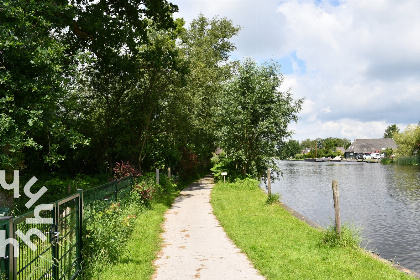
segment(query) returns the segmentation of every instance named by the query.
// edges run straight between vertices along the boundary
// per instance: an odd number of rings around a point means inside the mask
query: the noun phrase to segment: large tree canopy
[[[5,0],[0,3],[0,87],[1,91],[0,102],[0,161],[1,168],[20,169],[31,168],[33,173],[56,171],[74,174],[110,170],[116,160],[129,161],[146,170],[156,167],[184,165],[184,169],[192,168],[189,159],[196,158],[196,163],[209,158],[215,147],[215,109],[221,86],[231,73],[228,61],[229,54],[234,48],[230,40],[240,29],[224,18],[207,19],[201,14],[186,28],[182,20],[173,20],[172,15],[178,8],[164,0],[153,1],[143,0],[113,1],[73,0],[69,1],[57,0]]]
[[[67,46],[63,40],[63,33],[67,26],[66,21],[74,15],[74,8],[68,5],[66,1],[47,1],[7,0],[0,3],[0,97],[0,146],[5,151],[1,155],[1,165],[5,168],[23,168],[27,165],[25,151],[32,150],[32,157],[40,157],[50,164],[56,164],[66,156],[58,152],[60,146],[73,149],[80,144],[86,144],[85,139],[73,129],[66,127],[62,119],[66,84],[70,81],[66,77],[66,69],[69,61],[66,54]]]
[[[281,153],[286,141],[292,134],[287,126],[293,121],[297,121],[297,114],[300,110],[303,99],[294,100],[288,91],[284,92],[279,89],[283,81],[279,66],[275,63],[258,66],[256,62],[251,59],[247,59],[237,65],[234,76],[226,83],[223,96],[220,101],[220,141],[222,149],[226,152],[227,157],[233,159],[244,175],[250,173],[262,175],[269,166],[274,167],[274,157],[281,158],[285,153]]]
[[[191,173],[196,166],[208,162],[219,141],[243,173],[260,172],[272,162],[271,157],[285,155],[284,142],[290,135],[288,124],[296,119],[302,100],[293,100],[289,92],[278,91],[283,79],[276,64],[257,65],[254,61],[232,62],[228,57],[235,47],[231,40],[240,30],[229,19],[216,17],[209,19],[201,14],[186,27],[182,19],[175,20],[171,17],[178,7],[164,0],[44,0],[5,0],[0,3],[0,150],[0,168],[9,170],[31,168],[33,173],[54,171],[72,174],[109,171],[117,160],[130,161],[144,171],[165,166]]]
[[[173,57],[165,53],[159,53],[164,47],[147,47],[153,44],[158,45],[157,40],[151,39],[151,34],[176,28],[171,14],[178,8],[164,0],[155,1],[133,0],[126,1],[56,0],[37,1],[33,0],[5,0],[0,3],[0,87],[1,91],[0,102],[0,128],[1,166],[5,168],[20,168],[39,166],[40,160],[55,168],[67,162],[66,167],[75,168],[75,160],[83,160],[95,158],[95,149],[82,149],[82,155],[74,150],[88,144],[90,138],[94,141],[92,145],[106,146],[101,151],[111,165],[119,146],[126,144],[116,140],[121,132],[115,128],[131,129],[126,124],[129,118],[129,114],[121,116],[127,105],[137,106],[137,111],[145,104],[129,98],[137,92],[160,91],[155,87],[145,85],[151,80],[154,86],[159,78],[149,73],[167,69]]]

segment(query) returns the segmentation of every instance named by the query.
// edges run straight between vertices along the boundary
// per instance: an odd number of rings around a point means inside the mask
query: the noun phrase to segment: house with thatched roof
[[[397,146],[395,142],[392,138],[382,138],[378,139],[357,139],[350,145],[348,149],[346,149],[344,154],[345,158],[356,158],[360,155],[367,155],[373,153],[383,153],[385,149],[390,148],[396,150]]]

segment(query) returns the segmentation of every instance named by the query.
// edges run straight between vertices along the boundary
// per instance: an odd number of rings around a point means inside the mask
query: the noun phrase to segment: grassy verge
[[[341,247],[332,247],[323,243],[324,233],[295,218],[288,212],[278,205],[274,204],[267,204],[267,195],[259,189],[256,181],[249,180],[230,184],[217,184],[213,190],[211,202],[215,213],[228,235],[242,251],[246,253],[256,268],[268,279],[402,279],[414,279],[387,264],[375,259],[359,248]]]
[[[154,272],[153,261],[156,257],[157,253],[160,249],[161,238],[160,235],[162,231],[161,225],[164,220],[163,215],[170,206],[179,192],[172,192],[172,193],[164,196],[153,202],[151,208],[138,217],[135,222],[135,227],[127,244],[122,245],[128,247],[118,262],[104,268],[102,272],[97,279],[111,279],[115,280],[120,279],[151,279]]]

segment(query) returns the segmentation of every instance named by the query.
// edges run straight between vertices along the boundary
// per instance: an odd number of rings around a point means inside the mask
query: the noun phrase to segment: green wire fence
[[[31,211],[18,217],[7,216],[7,211],[3,209],[4,214],[0,216],[0,234],[3,234],[4,240],[14,239],[20,242],[12,246],[11,242],[4,242],[7,244],[0,244],[0,249],[4,247],[5,253],[0,259],[0,279],[11,280],[45,279],[64,280],[75,280],[81,272],[83,259],[82,254],[83,242],[82,244],[83,229],[90,220],[92,211],[84,211],[93,208],[106,208],[111,203],[128,195],[132,188],[134,181],[132,175],[85,191],[79,190],[74,194],[52,203],[52,209],[40,211],[39,218],[52,218],[52,223],[30,223],[36,213]],[[28,234],[31,230],[42,233],[47,239],[42,240],[34,234],[30,235],[29,241],[36,246],[36,251],[29,247],[16,233]]]

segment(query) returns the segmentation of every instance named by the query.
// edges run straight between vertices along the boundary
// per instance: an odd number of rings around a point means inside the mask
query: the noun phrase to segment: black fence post
[[[9,244],[9,279],[12,280],[16,279],[16,275],[17,275],[15,258],[14,253],[14,246],[13,248],[11,244]],[[14,219],[11,215],[9,218],[9,223],[8,227],[9,233],[9,238],[14,237],[14,226],[13,219]]]
[[[118,183],[120,180],[116,181],[115,180],[114,185],[115,201],[117,201],[117,200],[118,196],[117,198],[118,188]]]
[[[5,251],[5,258],[1,260],[0,261],[0,273],[6,277],[5,279],[9,280],[13,280],[14,278],[14,250],[15,250],[14,246],[10,243],[6,246]],[[6,231],[5,232],[5,240],[9,239],[14,237],[13,226],[13,216],[2,216],[1,218],[0,216],[0,221],[5,221],[1,223],[1,228]]]
[[[52,273],[53,279],[59,279],[59,258],[58,245],[59,237],[58,239],[59,233],[59,207],[58,203],[54,203],[53,212],[53,220],[54,222],[50,236],[50,240],[52,247],[51,246],[52,256]]]
[[[83,258],[82,254],[83,246],[83,213],[84,209],[83,204],[83,189],[77,189],[77,193],[79,193],[79,199],[77,217],[78,220],[77,223],[78,228],[76,232],[76,237],[78,245],[76,249],[77,259],[78,259],[77,264],[78,273],[80,273],[82,268],[82,264]]]

